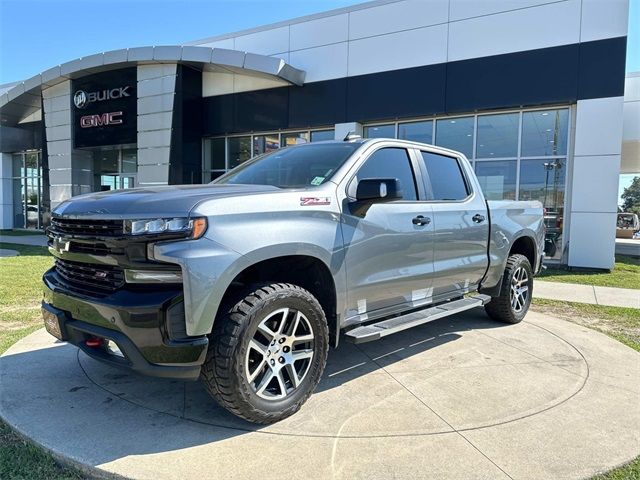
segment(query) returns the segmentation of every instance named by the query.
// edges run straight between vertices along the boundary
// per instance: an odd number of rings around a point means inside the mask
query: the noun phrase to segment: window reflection
[[[251,158],[251,139],[250,135],[245,137],[229,137],[228,143],[229,168],[234,168],[250,158]]]
[[[519,113],[511,113],[509,114],[483,115],[478,116],[476,158],[487,158],[516,157],[517,155],[518,141]]]
[[[257,135],[253,137],[253,156],[254,156],[269,152],[280,148],[280,142],[278,134],[262,135]]]
[[[294,145],[308,143],[309,141],[309,137],[307,132],[299,132],[297,133],[292,133],[282,134],[281,143],[283,147],[292,146]]]
[[[508,160],[506,161],[480,161],[476,162],[475,167],[476,175],[485,196],[488,200],[515,200],[516,196],[516,180],[517,160]]]
[[[522,142],[521,153],[522,156],[541,156],[566,155],[567,149],[568,125],[568,109],[563,109],[559,110],[554,110],[530,112],[523,112]]]
[[[462,152],[470,159],[472,156],[473,144],[474,122],[473,117],[462,117],[464,118],[446,119],[441,119],[436,121],[436,145]]]
[[[364,127],[364,138],[395,138],[395,124],[389,124],[387,125],[379,125]]]
[[[311,131],[311,142],[323,141],[334,140],[335,134],[335,130],[331,129],[332,130]]]
[[[402,139],[424,143],[431,144],[433,143],[433,121],[429,120],[429,121],[420,122],[402,123],[398,125],[398,137]]]

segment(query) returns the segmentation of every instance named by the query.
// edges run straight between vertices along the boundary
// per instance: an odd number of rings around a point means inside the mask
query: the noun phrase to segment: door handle
[[[418,215],[412,219],[412,223],[415,225],[421,226],[429,224],[431,221],[431,219],[427,217],[421,216],[423,215]]]
[[[486,217],[480,214],[477,214],[473,216],[472,219],[475,223],[480,223],[484,221]]]

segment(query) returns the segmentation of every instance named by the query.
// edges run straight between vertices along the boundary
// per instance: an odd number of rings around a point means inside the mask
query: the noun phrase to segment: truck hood
[[[53,214],[70,218],[80,218],[84,217],[99,218],[110,218],[161,217],[186,216],[201,201],[228,197],[254,195],[279,191],[278,187],[258,185],[223,185],[209,184],[207,185],[186,185],[153,187],[111,191],[88,194],[75,197],[64,202],[54,209]]]

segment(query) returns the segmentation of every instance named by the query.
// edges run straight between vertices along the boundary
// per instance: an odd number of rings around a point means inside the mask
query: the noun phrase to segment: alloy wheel
[[[514,312],[519,313],[525,308],[529,294],[529,277],[524,267],[518,267],[512,277],[511,283],[510,298],[511,306]]]
[[[292,394],[304,380],[310,368],[314,354],[314,337],[309,320],[302,312],[291,308],[281,308],[271,313],[261,321],[249,343],[245,360],[245,375],[253,391],[260,397],[267,400],[280,400]]]

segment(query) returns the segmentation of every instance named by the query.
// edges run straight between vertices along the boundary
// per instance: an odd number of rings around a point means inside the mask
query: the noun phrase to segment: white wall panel
[[[447,34],[447,25],[439,25],[429,27],[352,41],[349,46],[348,72],[350,76],[431,64],[446,62]]]
[[[448,60],[453,61],[569,44],[578,42],[580,29],[580,0],[569,0],[564,2],[550,4],[454,22],[450,23]]]
[[[325,45],[333,43],[343,42],[348,39],[349,19],[348,14],[342,14],[308,21],[291,25],[290,30],[290,48],[292,51]]]
[[[210,42],[199,44],[197,45],[202,46],[204,46],[214,48],[220,48],[233,50],[235,48],[234,45],[234,38],[225,38],[227,39],[218,40]]]
[[[573,170],[572,207],[572,212],[586,212],[613,213],[617,212],[618,187],[620,164],[620,155],[608,155],[606,156],[591,156],[575,157]]]
[[[291,52],[290,56],[291,64],[305,71],[306,75],[305,82],[312,82],[335,78],[344,77],[347,75],[348,67],[348,46],[347,42],[330,45]]]
[[[286,82],[269,78],[254,77],[247,75],[236,74],[234,77],[234,92],[237,93],[247,91],[251,91],[284,86],[289,85]]]
[[[552,2],[557,0],[450,0],[450,21],[455,21],[463,19],[487,15],[530,7]]]
[[[397,2],[354,11],[350,13],[349,30],[349,39],[356,39],[384,34],[444,23],[448,22],[448,0],[407,0],[401,2]]]
[[[258,54],[271,55],[289,51],[289,26],[272,29],[235,37],[235,49]]]
[[[623,97],[611,97],[597,99],[581,100],[577,101],[576,120],[575,149],[575,156],[588,155],[605,155],[620,154],[621,148],[623,125]]]
[[[207,97],[212,96],[233,93],[234,74],[230,73],[216,72],[203,72],[202,82],[203,80],[202,89],[202,93],[203,97]]]
[[[616,213],[577,213],[572,213],[570,232],[570,241],[568,265],[574,267],[583,267],[609,269],[614,267]]]
[[[627,35],[628,25],[628,11],[629,9],[628,0],[582,0],[582,24],[580,41],[585,42],[596,40],[623,36]]]

